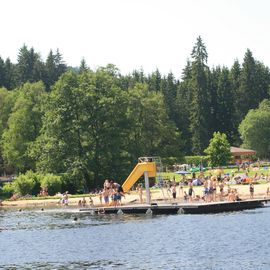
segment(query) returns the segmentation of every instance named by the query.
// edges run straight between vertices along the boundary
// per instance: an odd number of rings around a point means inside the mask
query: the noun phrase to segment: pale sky
[[[1,34],[0,56],[5,59],[10,56],[12,62],[16,62],[19,49],[24,44],[35,49],[45,61],[50,49],[59,49],[68,65],[79,66],[80,62],[83,57],[92,69],[112,63],[116,65],[124,75],[142,67],[147,74],[158,69],[164,74],[171,71],[179,78],[198,36],[201,36],[205,44],[209,55],[208,62],[210,67],[220,65],[231,66],[236,58],[241,62],[248,47],[252,51],[255,58],[270,67],[270,38],[269,34],[270,24],[270,1],[266,0],[0,0],[0,13]]]

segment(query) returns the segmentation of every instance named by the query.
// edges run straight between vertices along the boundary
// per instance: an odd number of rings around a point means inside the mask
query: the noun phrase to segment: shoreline
[[[2,201],[2,206],[1,204],[0,209],[17,208],[38,208],[40,207],[45,208],[58,207],[60,208],[64,206],[59,203],[59,198],[55,198],[43,199],[42,198],[33,200],[29,199],[7,200]],[[152,202],[167,203],[183,203],[183,197],[178,186],[177,189],[177,195],[176,200],[173,200],[171,195],[166,188],[160,189],[151,189]],[[84,207],[77,204],[83,197],[69,198],[69,203],[66,207],[70,207],[74,208],[77,206],[78,208],[91,207],[104,207],[105,205],[100,203],[99,195],[93,196],[88,195],[90,194],[85,194],[86,204]],[[266,195],[267,188],[270,188],[270,182],[265,184],[254,185],[255,190],[254,195],[254,199],[261,199],[270,198],[270,194]],[[122,205],[133,205],[139,204],[139,194],[135,191],[133,191],[128,194],[125,194],[125,198],[122,198]],[[243,200],[250,199],[249,185],[230,185],[230,187],[237,190],[239,197]],[[194,186],[195,195],[202,195],[203,191],[203,186]],[[144,189],[143,194],[144,204],[146,197],[145,190]],[[182,191],[187,191],[189,187],[184,187]],[[90,204],[90,196],[93,201],[93,205]],[[225,193],[227,190],[228,186],[225,186]],[[219,194],[217,191],[217,198]],[[224,201],[228,201],[225,198]],[[219,200],[215,200],[218,202]]]

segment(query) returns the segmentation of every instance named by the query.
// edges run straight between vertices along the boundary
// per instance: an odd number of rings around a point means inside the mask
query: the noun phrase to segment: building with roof
[[[240,164],[244,162],[251,162],[253,156],[255,156],[257,152],[255,150],[247,149],[236,147],[230,147],[230,151],[233,157],[233,162]]]

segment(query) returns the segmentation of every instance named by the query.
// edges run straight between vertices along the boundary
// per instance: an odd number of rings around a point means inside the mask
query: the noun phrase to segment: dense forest
[[[249,120],[245,118],[248,113],[257,112],[259,105],[267,112],[270,108],[259,104],[269,98],[270,71],[268,67],[254,58],[252,53],[248,48],[241,64],[237,59],[231,68],[220,66],[210,68],[207,64],[208,53],[202,39],[198,37],[191,54],[179,79],[173,74],[162,75],[158,70],[150,74],[145,74],[143,70],[136,70],[127,75],[122,75],[113,64],[93,70],[83,59],[79,68],[68,67],[59,51],[50,51],[45,62],[35,50],[24,45],[19,51],[17,63],[13,63],[8,59],[0,59],[0,174],[13,172],[24,173],[30,170],[45,173],[51,173],[64,176],[77,186],[89,187],[98,185],[106,178],[117,179],[120,183],[126,177],[139,156],[150,156],[173,157],[179,160],[185,155],[202,155],[207,147],[214,132],[225,133],[231,145],[255,147],[257,143],[251,144],[244,140],[250,133],[248,128]],[[262,147],[262,155],[267,156],[263,151]]]

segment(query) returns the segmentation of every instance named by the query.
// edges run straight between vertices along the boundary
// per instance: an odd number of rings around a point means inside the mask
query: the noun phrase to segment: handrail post
[[[148,173],[146,170],[144,173],[145,182],[146,194],[146,203],[149,204],[151,203],[150,191],[149,180]]]

